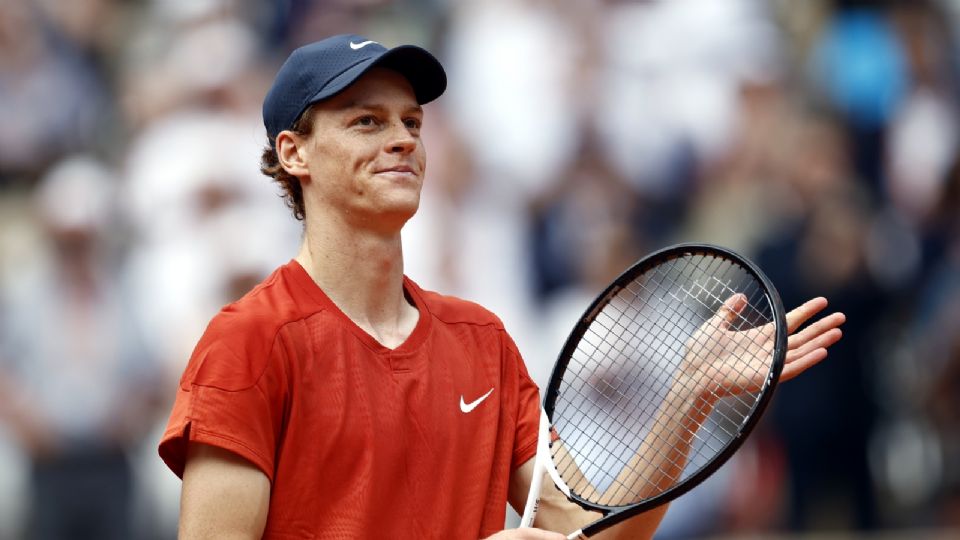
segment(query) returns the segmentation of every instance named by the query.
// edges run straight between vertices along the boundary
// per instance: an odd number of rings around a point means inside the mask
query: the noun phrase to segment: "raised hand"
[[[743,294],[735,294],[726,300],[716,314],[697,330],[688,342],[687,352],[680,375],[687,381],[690,388],[695,388],[712,401],[728,395],[757,391],[763,383],[774,344],[775,330],[773,323],[740,331],[737,324],[748,301]],[[789,380],[826,358],[828,348],[842,337],[839,327],[846,319],[839,311],[824,317],[795,334],[798,328],[828,305],[825,298],[819,297],[810,300],[786,314],[788,338],[785,362],[780,381]]]

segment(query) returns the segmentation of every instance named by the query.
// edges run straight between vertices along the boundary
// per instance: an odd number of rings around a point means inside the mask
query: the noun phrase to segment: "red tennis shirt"
[[[425,291],[405,277],[404,290],[420,312],[413,334],[397,349],[385,348],[343,314],[295,260],[277,270],[242,299],[224,308],[210,323],[185,369],[159,453],[175,474],[182,477],[188,440],[213,445],[241,455],[264,472],[272,484],[265,538],[479,538],[503,528],[509,478],[513,470],[534,456],[539,416],[538,389],[528,375],[517,348],[495,316],[473,303]]]

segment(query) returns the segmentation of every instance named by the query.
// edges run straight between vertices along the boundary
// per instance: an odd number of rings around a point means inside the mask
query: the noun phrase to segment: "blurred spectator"
[[[960,404],[960,308],[960,191],[960,158],[955,158],[943,182],[942,196],[927,223],[927,246],[935,262],[928,264],[918,287],[905,296],[903,308],[889,326],[888,337],[877,347],[880,366],[874,378],[876,391],[881,397],[882,423],[875,436],[870,455],[879,492],[887,502],[888,522],[896,526],[918,521],[957,525],[960,506]]]
[[[612,2],[606,11],[598,14],[598,27],[591,36],[597,40],[592,86],[579,96],[589,111],[589,120],[601,139],[600,145],[616,168],[640,193],[659,202],[658,217],[665,232],[674,229],[686,215],[684,200],[700,166],[724,155],[736,128],[741,86],[746,81],[762,84],[779,77],[779,38],[763,2],[752,0],[719,0],[707,3],[683,0],[666,2]]]
[[[577,145],[578,114],[573,100],[580,74],[575,71],[581,41],[569,38],[577,32],[568,19],[573,13],[557,9],[555,3],[539,0],[470,0],[453,5],[444,58],[451,84],[443,101],[450,112],[451,121],[472,151],[478,168],[493,197],[524,201],[547,189],[562,172],[561,168]]]
[[[852,149],[856,174],[879,196],[884,179],[883,157],[886,141],[885,129],[904,97],[908,77],[903,47],[884,7],[851,1],[852,6],[846,6],[842,3],[814,44],[810,63],[811,75],[815,86],[832,106],[842,114],[854,136]]]
[[[554,189],[533,201],[528,212],[531,222],[530,263],[534,271],[534,288],[540,309],[540,331],[544,338],[542,360],[528,360],[528,367],[536,382],[546,385],[552,365],[573,325],[593,298],[613,279],[649,248],[638,224],[644,209],[641,200],[628,184],[613,170],[596,144],[597,139],[587,137],[580,151],[566,167],[566,173],[560,176]]]
[[[831,353],[831,359],[797,380],[780,387],[774,405],[772,427],[785,446],[789,476],[787,525],[793,530],[828,528],[870,529],[877,525],[876,506],[865,456],[876,413],[871,394],[866,386],[873,363],[870,356],[872,332],[885,301],[868,271],[864,246],[873,218],[873,206],[863,188],[856,180],[843,141],[842,126],[828,118],[799,120],[806,125],[792,143],[791,165],[784,168],[796,210],[777,235],[767,239],[759,252],[758,262],[779,289],[785,305],[795,305],[811,295],[823,295],[830,300],[831,308],[844,312],[848,318],[843,339]]]
[[[110,104],[108,90],[102,75],[83,53],[72,45],[33,3],[16,0],[0,0],[0,118],[0,184],[11,181],[35,181],[43,171],[44,165],[69,152],[96,147],[99,139],[110,126]]]
[[[564,174],[559,175],[553,188],[532,202],[528,212],[533,222],[531,260],[536,276],[535,289],[538,299],[549,302],[555,293],[563,293],[565,289],[582,290],[593,297],[615,277],[649,248],[640,226],[643,210],[642,199],[609,163],[596,138],[586,135],[582,148],[564,168]]]
[[[801,115],[780,82],[773,80],[764,82],[744,81],[739,90],[738,120],[725,152],[704,167],[692,193],[688,194],[689,217],[679,226],[678,235],[682,240],[717,243],[753,258],[763,244],[789,226],[798,214],[802,213],[808,197],[796,192],[796,188],[784,178],[787,164],[795,161],[789,155],[798,151],[805,155],[823,152],[821,159],[844,152],[843,143],[829,133],[813,148],[797,148],[792,144],[807,127],[798,121]],[[804,141],[817,141],[817,136],[805,136]]]
[[[957,124],[958,114],[956,99],[957,83],[954,60],[949,54],[951,41],[942,11],[929,2],[917,2],[909,8],[901,7],[892,13],[904,49],[909,78],[909,86],[903,101],[890,122],[890,140],[884,162],[889,173],[886,179],[885,192],[894,207],[918,234],[924,232],[943,197],[949,169],[956,156],[960,137]]]
[[[829,100],[856,125],[866,129],[881,127],[889,121],[903,95],[908,75],[906,71],[903,47],[886,12],[877,7],[857,6],[855,1],[853,7],[841,7],[830,21],[814,47],[811,66],[814,79]]]
[[[255,55],[257,39],[229,0],[211,0],[200,3],[174,1],[156,4],[162,20],[170,21],[163,36],[144,37],[147,42],[161,39],[174,47],[144,44],[127,78],[126,100],[139,124],[125,154],[124,189],[125,207],[135,238],[130,251],[139,307],[151,328],[150,342],[174,375],[180,373],[205,323],[221,306],[240,297],[248,287],[295,252],[300,226],[291,219],[280,198],[278,188],[259,172],[258,157],[266,138],[260,121],[259,104],[263,86]]]
[[[65,159],[44,176],[36,192],[37,215],[45,235],[47,253],[31,267],[21,267],[11,283],[4,284],[3,326],[0,332],[0,411],[31,462],[30,484],[32,501],[28,537],[40,539],[125,539],[133,537],[131,508],[132,476],[126,453],[145,431],[145,421],[155,416],[157,372],[143,343],[143,329],[133,315],[116,245],[115,177],[92,158],[77,156]]]

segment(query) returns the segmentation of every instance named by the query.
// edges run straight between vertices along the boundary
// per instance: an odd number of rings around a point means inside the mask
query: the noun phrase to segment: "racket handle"
[[[541,415],[538,432],[537,450],[533,474],[523,514],[520,523],[520,528],[527,528],[532,527],[537,512],[543,479],[546,472],[545,462],[551,458],[548,453],[548,445],[550,434],[550,425],[549,420],[545,412],[541,408]]]
[[[583,530],[581,529],[571,533],[567,536],[567,540],[586,540],[589,538],[583,534]]]

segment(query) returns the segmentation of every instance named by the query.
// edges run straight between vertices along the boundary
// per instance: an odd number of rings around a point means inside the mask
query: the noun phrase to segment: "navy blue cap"
[[[430,102],[440,96],[446,88],[446,74],[440,62],[426,50],[412,45],[404,45],[389,49],[376,42],[355,34],[345,34],[331,37],[296,49],[282,65],[263,103],[263,121],[269,137],[274,138],[282,131],[290,128],[309,105],[333,96],[346,88],[374,66],[384,67],[397,71],[409,80],[419,104]]]

